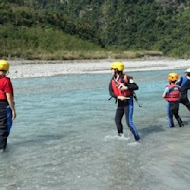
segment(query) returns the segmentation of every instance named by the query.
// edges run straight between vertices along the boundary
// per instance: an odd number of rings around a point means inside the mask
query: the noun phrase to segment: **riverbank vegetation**
[[[146,55],[161,56],[161,55],[182,58],[190,58],[190,38],[189,34],[190,28],[190,13],[189,8],[190,0],[166,1],[168,0],[110,0],[86,0],[82,1],[64,0],[10,0],[9,2],[2,0],[0,3],[0,58],[44,59],[48,60],[65,59],[93,59],[116,58],[138,58]]]

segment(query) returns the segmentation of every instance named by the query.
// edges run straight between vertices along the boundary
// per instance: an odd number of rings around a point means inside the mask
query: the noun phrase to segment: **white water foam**
[[[116,135],[112,136],[113,135],[108,135],[106,136],[105,136],[104,140],[105,142],[114,140],[125,141],[129,141],[130,139],[130,137],[125,137],[124,135],[120,136]]]
[[[141,144],[140,142],[131,142],[127,144],[130,146],[137,146]]]

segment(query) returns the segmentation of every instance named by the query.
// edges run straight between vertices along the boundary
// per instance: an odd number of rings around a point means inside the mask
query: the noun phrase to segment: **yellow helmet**
[[[9,63],[5,60],[0,60],[0,70],[7,71],[9,70]]]
[[[115,62],[111,64],[110,67],[112,69],[117,69],[117,65],[116,62]]]
[[[123,71],[124,69],[124,64],[121,62],[116,62],[118,71]]]
[[[177,80],[178,80],[178,74],[176,73],[170,73],[168,76],[168,80],[172,81],[173,82]]]

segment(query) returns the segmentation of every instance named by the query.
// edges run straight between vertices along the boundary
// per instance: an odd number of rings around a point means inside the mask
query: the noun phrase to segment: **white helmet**
[[[189,68],[184,72],[186,73],[190,73],[190,68]]]

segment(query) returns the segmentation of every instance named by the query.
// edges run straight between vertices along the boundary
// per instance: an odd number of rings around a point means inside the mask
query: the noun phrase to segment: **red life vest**
[[[129,83],[128,78],[132,78],[130,75],[130,77],[128,76],[127,78],[127,75],[124,75],[118,78],[120,79],[116,80],[113,78],[112,81],[112,87],[113,91],[116,96],[123,96],[128,97],[132,96],[133,92],[128,90],[122,91],[120,90],[119,85],[121,84],[125,84]]]
[[[181,96],[180,87],[178,85],[174,84],[170,84],[170,85],[165,86],[169,88],[169,92],[166,94],[165,99],[166,101],[171,102],[179,102]]]

